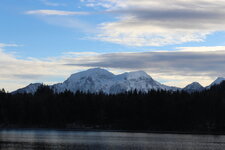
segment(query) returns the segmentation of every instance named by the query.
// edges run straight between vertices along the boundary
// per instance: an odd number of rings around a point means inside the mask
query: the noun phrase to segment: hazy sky
[[[125,71],[144,70],[155,79],[164,84],[182,87],[194,81],[198,81],[205,86],[209,84],[217,77],[221,76],[225,77],[225,0],[134,0],[0,0],[0,88],[4,88],[9,91],[25,86],[30,83],[39,82],[50,84],[64,81],[70,74],[93,67],[103,67],[117,74]]]

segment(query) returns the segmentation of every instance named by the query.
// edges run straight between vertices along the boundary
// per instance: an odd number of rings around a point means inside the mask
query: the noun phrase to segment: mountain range
[[[197,82],[192,83],[183,88],[174,87],[165,85],[160,83],[153,79],[153,78],[143,71],[127,72],[122,74],[116,75],[104,69],[98,68],[91,69],[73,74],[66,80],[62,83],[59,83],[48,86],[56,93],[60,93],[66,91],[76,92],[79,91],[87,93],[88,92],[93,93],[97,93],[102,92],[106,94],[117,94],[130,91],[134,91],[134,90],[142,92],[147,92],[151,90],[159,90],[174,91],[178,91],[182,90],[190,93],[203,91],[204,89],[208,89],[212,86],[219,84],[223,81],[225,81],[225,78],[220,77],[216,79],[213,83],[206,87],[204,87]],[[34,94],[37,91],[38,87],[42,85],[42,83],[34,83],[25,87],[12,92],[13,94],[18,93],[30,93]]]

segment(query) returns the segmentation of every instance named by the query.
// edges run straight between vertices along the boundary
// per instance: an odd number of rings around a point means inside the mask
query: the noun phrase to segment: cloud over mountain
[[[98,67],[119,68],[133,70],[141,69],[156,73],[162,74],[166,73],[167,74],[177,74],[184,76],[193,75],[197,76],[201,75],[214,76],[219,76],[217,75],[225,76],[224,72],[225,66],[225,51],[220,51],[212,52],[207,52],[151,52],[129,53],[118,53],[104,54],[96,56],[91,57],[91,59],[86,59],[86,63],[83,59],[83,61],[70,60],[75,63],[67,64],[68,65],[77,65],[89,67]]]
[[[218,76],[224,77],[225,63],[225,50],[223,46],[214,48],[218,51],[213,51],[213,47],[201,47],[199,52],[195,51],[191,51],[192,47],[188,48],[178,48],[178,51],[172,52],[165,51],[157,52],[116,53],[102,53],[84,52],[86,53],[78,52],[74,52],[66,53],[60,56],[56,57],[38,59],[32,58],[19,58],[12,53],[7,52],[2,48],[0,51],[0,66],[1,70],[0,77],[2,81],[1,86],[11,90],[22,86],[32,82],[51,82],[50,84],[58,82],[70,74],[75,72],[94,67],[101,67],[109,69],[115,73],[119,73],[125,71],[143,70],[152,75],[156,79],[165,84],[182,87],[191,82],[198,81],[203,85],[207,85]],[[15,46],[14,43],[10,46]],[[206,51],[202,50],[205,48]]]

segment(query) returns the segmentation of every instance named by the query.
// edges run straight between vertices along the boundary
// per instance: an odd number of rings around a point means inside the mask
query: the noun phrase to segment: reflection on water
[[[108,132],[80,132],[76,131],[72,132],[68,131],[14,131],[0,131],[0,149],[3,150],[58,150],[56,149],[65,150],[225,150],[225,136],[219,136],[197,135],[187,135],[165,134],[134,133]]]

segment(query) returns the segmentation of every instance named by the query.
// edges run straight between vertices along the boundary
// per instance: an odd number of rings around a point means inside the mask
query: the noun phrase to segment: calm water
[[[225,136],[219,136],[197,135],[182,135],[164,134],[132,133],[110,132],[86,132],[54,131],[0,131],[0,150],[58,150],[56,149],[65,150],[225,150]]]

